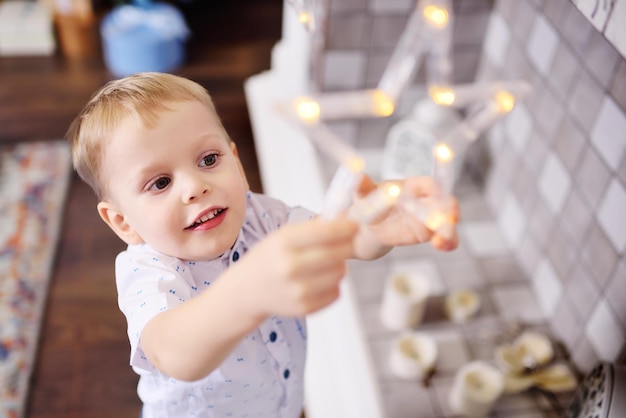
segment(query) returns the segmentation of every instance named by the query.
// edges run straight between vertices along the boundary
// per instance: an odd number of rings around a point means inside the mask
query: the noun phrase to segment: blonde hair
[[[107,140],[122,121],[129,117],[136,117],[145,127],[150,128],[155,126],[161,113],[170,110],[167,103],[196,100],[204,105],[214,117],[216,122],[227,138],[228,136],[217,113],[212,100],[206,89],[194,81],[175,75],[163,73],[147,72],[135,74],[118,80],[111,81],[96,92],[72,123],[66,136],[71,145],[73,165],[82,180],[86,182],[100,199],[105,192],[105,183],[100,170]]]

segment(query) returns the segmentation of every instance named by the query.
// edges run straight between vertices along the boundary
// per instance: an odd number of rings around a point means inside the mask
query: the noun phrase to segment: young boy
[[[374,224],[362,227],[344,218],[331,221],[313,219],[313,214],[302,208],[292,208],[272,198],[250,192],[235,144],[227,135],[207,92],[199,84],[170,74],[144,73],[111,82],[96,93],[73,123],[68,133],[75,169],[99,196],[98,214],[129,247],[116,258],[116,278],[120,308],[127,318],[132,368],[140,375],[138,393],[143,403],[143,418],[164,417],[300,417],[303,405],[303,381],[306,346],[305,315],[325,307],[338,297],[338,285],[345,273],[347,258],[373,259],[384,255],[394,245],[411,244],[431,240],[438,249],[447,250],[456,247],[456,233],[446,239],[427,230],[422,224],[395,208]],[[434,185],[424,178],[404,180],[403,188],[418,197],[427,196]]]

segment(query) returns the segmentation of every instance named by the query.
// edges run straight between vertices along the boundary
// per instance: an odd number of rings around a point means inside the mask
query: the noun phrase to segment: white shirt
[[[214,260],[190,262],[163,255],[146,245],[129,246],[127,250],[119,254],[116,260],[116,278],[120,308],[127,319],[131,353],[130,364],[139,375],[138,394],[144,405],[142,418],[203,417],[249,417],[296,418],[300,416],[303,404],[303,382],[306,351],[306,328],[304,319],[271,317],[240,342],[219,368],[203,379],[193,382],[178,381],[160,372],[149,362],[141,348],[139,338],[146,323],[158,313],[175,307],[206,290],[230,264],[235,262],[260,239],[283,224],[309,219],[314,215],[304,208],[290,208],[281,202],[263,195],[248,193],[246,218],[236,243],[231,250]],[[204,318],[196,318],[198,325]],[[189,327],[198,326],[190,322]]]

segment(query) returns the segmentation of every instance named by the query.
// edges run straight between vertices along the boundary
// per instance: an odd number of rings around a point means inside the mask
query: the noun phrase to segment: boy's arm
[[[273,233],[254,247],[242,258],[228,269],[203,293],[173,309],[160,313],[148,322],[141,335],[141,346],[149,361],[162,372],[177,379],[191,381],[205,377],[220,365],[242,338],[251,332],[270,315],[287,316],[301,316],[315,311],[329,304],[339,296],[338,286],[346,271],[345,261],[354,251],[353,244],[358,227],[345,219],[331,222],[312,221],[300,224],[288,225]]]

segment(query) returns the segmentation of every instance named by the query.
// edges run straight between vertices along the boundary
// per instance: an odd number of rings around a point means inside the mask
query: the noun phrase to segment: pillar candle
[[[504,376],[502,372],[495,367],[483,361],[478,360],[469,363],[461,367],[456,373],[449,397],[449,404],[454,413],[472,417],[484,417],[488,415],[503,392],[504,386]]]
[[[429,294],[430,290],[429,282],[426,277],[415,274],[394,274],[389,277],[386,282],[380,314],[383,325],[389,329],[396,331],[415,327],[421,323]]]
[[[432,337],[424,333],[418,332],[408,332],[403,334],[394,340],[389,359],[389,365],[392,373],[399,378],[409,380],[419,380],[424,381],[432,372],[435,366],[438,354],[438,348],[436,343]]]

